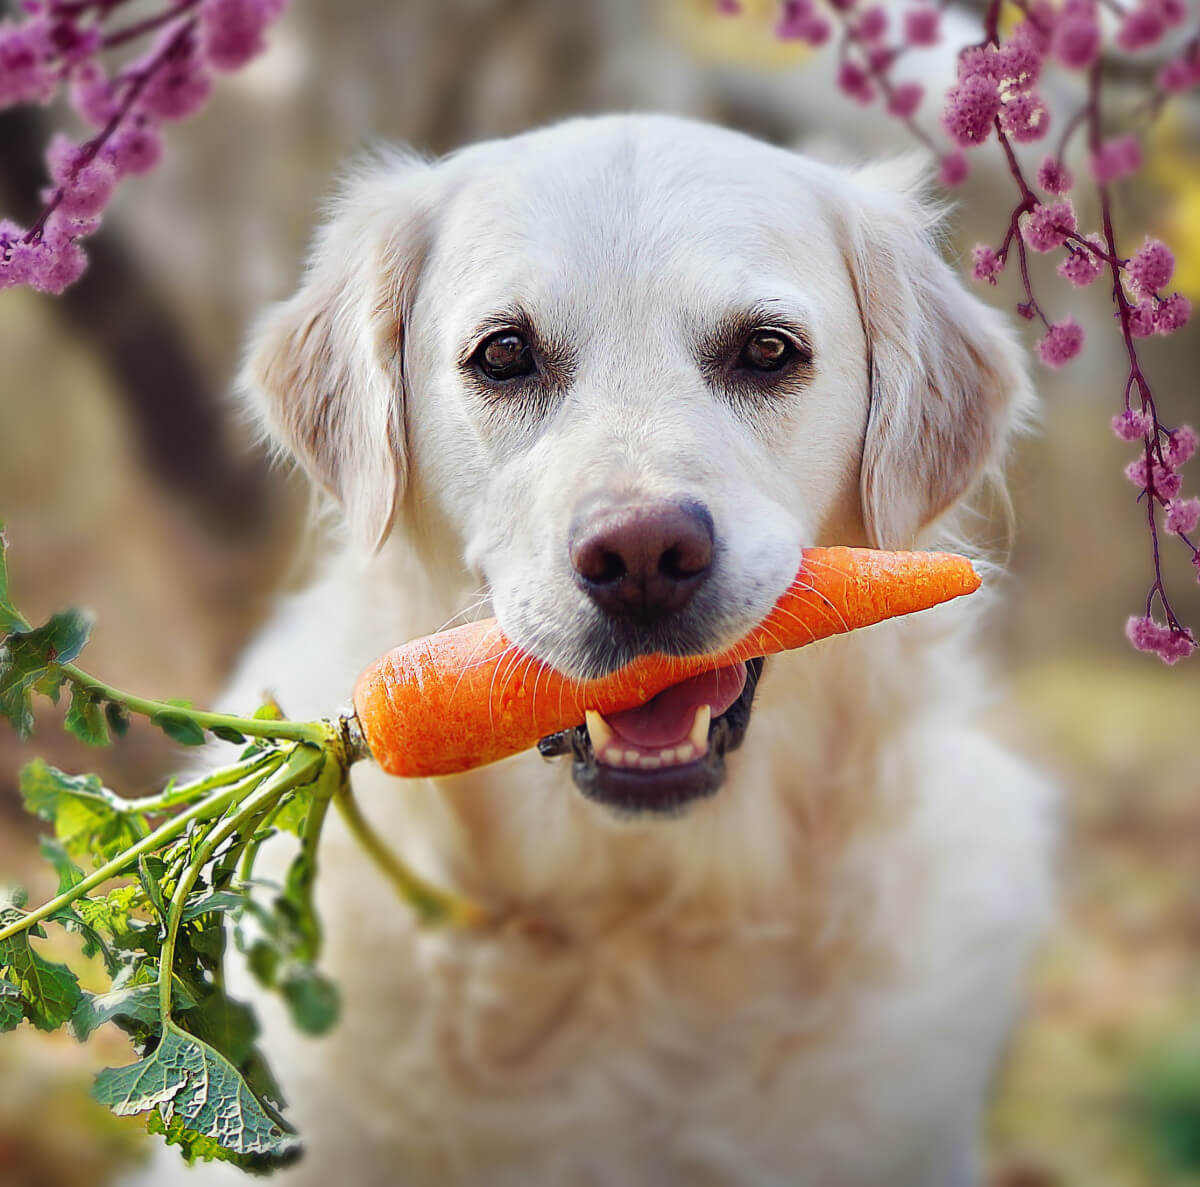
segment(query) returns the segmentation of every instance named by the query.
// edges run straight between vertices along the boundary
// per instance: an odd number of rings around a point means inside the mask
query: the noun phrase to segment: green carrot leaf
[[[47,764],[41,758],[32,760],[21,772],[19,785],[27,810],[54,824],[55,833],[72,859],[90,859],[103,863],[140,840],[150,831],[144,817],[129,808],[128,804],[102,785],[100,779],[94,774],[71,776]]]
[[[0,941],[0,976],[18,988],[23,1015],[39,1030],[54,1031],[69,1020],[78,1003],[81,992],[76,975],[64,965],[47,961],[32,947],[30,934],[21,932]],[[14,907],[0,907],[0,927],[19,921],[23,913]]]
[[[13,1029],[24,1019],[24,1011],[22,1007],[22,997],[20,987],[7,979],[0,978],[0,1034]]]
[[[64,722],[66,729],[86,744],[94,746],[107,746],[111,744],[104,703],[85,689],[75,686],[72,690],[71,703]]]
[[[71,1020],[71,1028],[77,1039],[85,1042],[94,1030],[105,1023],[113,1022],[137,1039],[158,1034],[161,1030],[159,987],[156,981],[124,986],[102,994],[84,992]],[[173,998],[176,1009],[183,1012],[194,1006],[197,1002],[185,983],[175,977],[173,985]]]
[[[202,745],[206,740],[204,731],[195,721],[179,712],[162,711],[151,715],[151,722],[156,725],[173,740],[183,745],[190,746]]]
[[[296,1156],[300,1150],[294,1131],[258,1097],[230,1061],[210,1046],[167,1021],[160,1042],[151,1055],[127,1067],[104,1069],[96,1079],[92,1095],[120,1116],[157,1109],[164,1128],[169,1129],[174,1121],[177,1139],[191,1133],[210,1140],[219,1150],[205,1143],[191,1143],[197,1158],[221,1157],[224,1151],[233,1161],[260,1160],[276,1163]]]

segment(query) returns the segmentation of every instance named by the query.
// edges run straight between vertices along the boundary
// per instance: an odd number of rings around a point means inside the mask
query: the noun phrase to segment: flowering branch
[[[1103,0],[1110,14],[1102,14],[1096,0],[1012,0],[1021,17],[1007,36],[1001,30],[1002,0],[990,0],[983,17],[983,39],[959,52],[956,81],[946,95],[940,124],[951,145],[944,149],[914,118],[924,93],[919,82],[894,80],[891,71],[907,50],[938,43],[941,8],[930,0],[914,0],[901,16],[899,39],[889,41],[887,10],[855,0],[782,0],[776,34],[820,47],[832,36],[831,15],[841,28],[837,85],[848,97],[865,106],[882,94],[885,108],[940,160],[942,183],[956,186],[969,174],[967,154],[995,136],[1017,193],[1000,247],[978,244],[973,253],[973,278],[995,285],[1015,247],[1023,295],[1016,312],[1046,328],[1036,348],[1043,363],[1057,369],[1079,355],[1085,332],[1071,315],[1052,322],[1034,291],[1027,253],[1063,252],[1056,272],[1076,287],[1088,286],[1108,270],[1117,325],[1129,362],[1122,412],[1111,421],[1118,438],[1143,443],[1143,453],[1125,471],[1145,503],[1154,572],[1142,617],[1131,617],[1125,632],[1134,646],[1172,664],[1192,654],[1198,642],[1193,632],[1180,621],[1169,600],[1162,569],[1160,532],[1177,537],[1188,550],[1200,580],[1200,549],[1192,538],[1200,524],[1200,498],[1183,498],[1181,468],[1195,453],[1199,437],[1189,425],[1170,428],[1163,422],[1139,357],[1136,339],[1174,332],[1187,323],[1192,307],[1183,293],[1166,291],[1174,270],[1174,257],[1165,243],[1149,238],[1130,258],[1121,253],[1114,227],[1111,184],[1135,173],[1142,164],[1141,144],[1135,132],[1104,139],[1102,109],[1105,55],[1138,53],[1161,44],[1188,19],[1186,0]],[[1063,125],[1055,151],[1044,157],[1031,183],[1014,147],[1045,139],[1052,115],[1036,88],[1044,68],[1051,64],[1086,75],[1088,97]],[[1169,97],[1200,85],[1200,28],[1162,61],[1149,95],[1133,116],[1147,123],[1158,115]],[[1086,130],[1089,170],[1101,219],[1101,233],[1081,234],[1070,195],[1076,183],[1064,160],[1073,139]],[[740,13],[738,0],[719,0],[719,10]],[[1156,604],[1165,622],[1154,619]]]
[[[213,70],[234,70],[244,65],[265,49],[264,30],[281,12],[287,0],[169,0],[161,10],[116,28],[105,28],[132,0],[25,0],[23,21],[0,23],[0,108],[23,102],[49,102],[64,83],[76,113],[99,131],[81,144],[58,134],[47,149],[47,164],[53,185],[43,193],[43,210],[28,229],[0,218],[0,288],[24,285],[57,295],[79,278],[88,263],[80,241],[96,230],[121,177],[147,173],[157,165],[163,152],[160,124],[194,114],[210,96]],[[98,57],[157,33],[150,51],[108,76]]]

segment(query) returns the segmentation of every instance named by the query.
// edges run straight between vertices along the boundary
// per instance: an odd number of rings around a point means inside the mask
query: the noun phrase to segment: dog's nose
[[[608,505],[576,517],[569,534],[569,554],[578,582],[598,607],[611,616],[651,622],[683,609],[706,579],[712,567],[714,539],[712,517],[704,506],[695,502]]]

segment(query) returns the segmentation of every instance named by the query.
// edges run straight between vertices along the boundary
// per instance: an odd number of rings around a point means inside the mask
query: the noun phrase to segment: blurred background
[[[697,115],[836,160],[855,161],[908,148],[900,126],[835,94],[830,56],[774,41],[771,0],[745,0],[740,17],[719,16],[710,0],[294,0],[261,59],[221,83],[201,115],[168,131],[166,160],[152,175],[123,184],[82,282],[59,299],[18,290],[0,293],[0,519],[7,521],[16,600],[34,620],[59,607],[84,604],[98,615],[87,666],[114,684],[154,696],[211,700],[279,590],[293,581],[307,494],[297,478],[268,468],[226,398],[246,326],[263,303],[289,294],[321,202],[346,159],[376,141],[405,141],[430,154],[580,112],[650,109]],[[984,640],[995,661],[994,728],[1057,775],[1064,790],[1061,915],[1040,966],[1029,1009],[999,1080],[987,1131],[990,1187],[1143,1187],[1200,1183],[1200,657],[1171,670],[1127,647],[1122,627],[1143,605],[1151,567],[1143,513],[1120,469],[1134,454],[1107,427],[1120,405],[1124,362],[1104,290],[1071,291],[1037,258],[1040,293],[1054,317],[1071,311],[1090,331],[1083,357],[1059,374],[1037,366],[1043,414],[1010,468],[1017,523],[1003,605]],[[121,1037],[99,1035],[88,1048],[21,1030],[0,1042],[0,1187],[98,1187],[141,1147],[141,1121],[120,1122],[87,1101],[86,1084],[95,1067],[128,1059]],[[1119,236],[1131,252],[1147,232],[1163,236],[1177,253],[1179,287],[1200,306],[1200,100],[1174,100],[1149,137],[1147,169],[1119,188]],[[0,729],[0,876],[28,885],[35,898],[53,889],[35,862],[37,828],[18,808],[17,769],[36,753],[69,770],[96,770],[122,792],[146,794],[179,759],[157,730],[136,731],[116,750],[88,751],[57,730],[48,711],[31,745]],[[0,112],[0,213],[26,221],[44,180],[41,155],[52,128],[70,124],[55,108]],[[965,264],[976,241],[1000,242],[1013,198],[991,147],[977,154],[947,234],[946,252]],[[1142,355],[1166,422],[1200,424],[1200,317],[1183,333],[1144,341]],[[946,13],[951,45],[917,55],[899,72],[944,92],[953,74],[953,45],[979,38],[970,4]],[[1200,587],[1182,549],[1168,538],[1163,561],[1181,618],[1200,624]],[[1139,102],[1156,63],[1121,67],[1111,92],[1113,109]],[[1071,79],[1056,73],[1045,84],[1054,111],[1072,110]],[[1010,310],[1019,296],[1009,277],[983,295]],[[940,106],[931,98],[917,117],[932,129]],[[1093,229],[1097,212],[1080,208],[1081,227]]]

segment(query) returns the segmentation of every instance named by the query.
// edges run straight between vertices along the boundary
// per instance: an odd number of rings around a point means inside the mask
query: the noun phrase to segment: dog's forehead
[[[642,319],[651,311],[704,317],[708,304],[716,316],[737,303],[751,305],[787,288],[794,299],[825,284],[840,262],[830,173],[794,155],[739,135],[680,121],[651,119],[644,121],[584,121],[467,150],[453,161],[454,195],[442,212],[426,269],[436,278],[443,314],[448,300],[461,321],[468,322],[514,306],[577,311],[586,316],[625,309]]]

